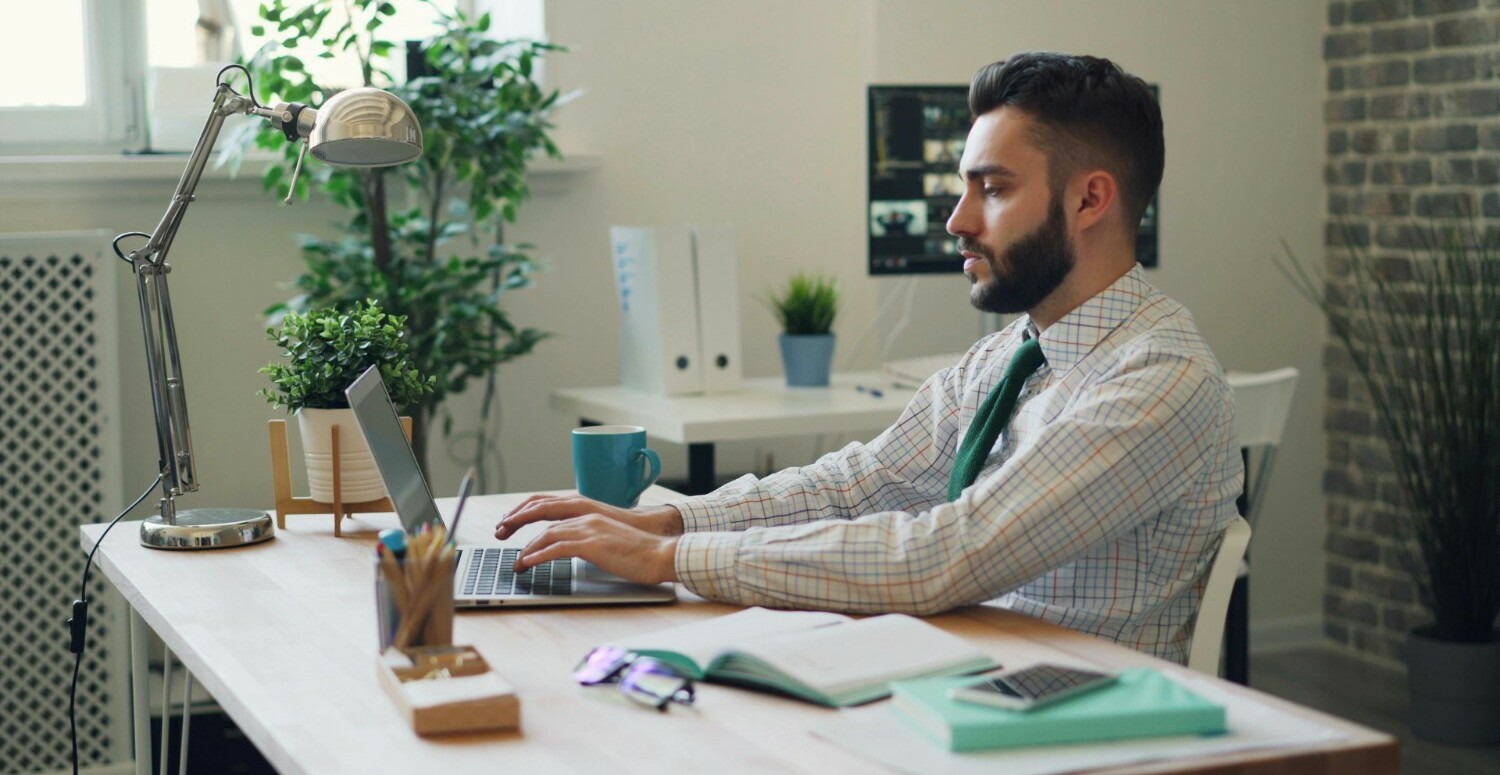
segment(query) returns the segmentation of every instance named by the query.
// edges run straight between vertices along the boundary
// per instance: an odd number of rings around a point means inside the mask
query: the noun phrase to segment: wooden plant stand
[[[285,530],[287,514],[331,514],[333,518],[333,532],[336,537],[341,537],[341,518],[357,513],[394,512],[394,507],[389,498],[383,497],[378,499],[355,503],[343,503],[341,495],[340,443],[340,425],[331,426],[332,450],[333,503],[316,502],[312,497],[294,497],[292,489],[289,451],[285,419],[273,419],[268,422],[277,519],[277,528]],[[404,416],[399,419],[409,442],[412,434],[412,419]]]

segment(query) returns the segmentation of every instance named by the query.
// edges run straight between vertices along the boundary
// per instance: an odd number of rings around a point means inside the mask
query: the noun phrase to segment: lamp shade
[[[316,122],[309,138],[309,153],[330,165],[358,167],[385,167],[412,161],[421,155],[423,147],[421,129],[409,106],[397,96],[379,89],[366,87],[346,90],[335,95],[317,110]]]

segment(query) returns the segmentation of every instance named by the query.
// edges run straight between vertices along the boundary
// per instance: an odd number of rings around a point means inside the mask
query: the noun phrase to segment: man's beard
[[[986,281],[978,281],[972,275],[971,304],[982,312],[1009,314],[1022,312],[1032,309],[1052,293],[1069,274],[1076,262],[1076,255],[1066,233],[1065,217],[1060,197],[1053,197],[1047,220],[1040,226],[1005,249],[1003,258],[997,257],[990,247],[964,237],[959,238],[959,250],[980,254],[988,265],[991,277]]]

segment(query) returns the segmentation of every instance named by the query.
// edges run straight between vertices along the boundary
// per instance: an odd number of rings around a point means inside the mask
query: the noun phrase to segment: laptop
[[[558,559],[516,575],[512,567],[526,542],[512,540],[492,545],[458,545],[454,585],[456,608],[666,603],[676,601],[673,584],[646,585],[629,582],[580,559]],[[376,366],[368,368],[345,392],[405,531],[413,535],[425,525],[444,525]]]

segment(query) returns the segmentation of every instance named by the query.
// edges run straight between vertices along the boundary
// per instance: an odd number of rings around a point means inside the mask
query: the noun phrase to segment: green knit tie
[[[980,407],[966,433],[951,472],[947,495],[950,502],[956,500],[965,488],[974,483],[1001,432],[1009,423],[1024,383],[1045,361],[1038,338],[1029,338],[1018,347],[1003,376]]]

